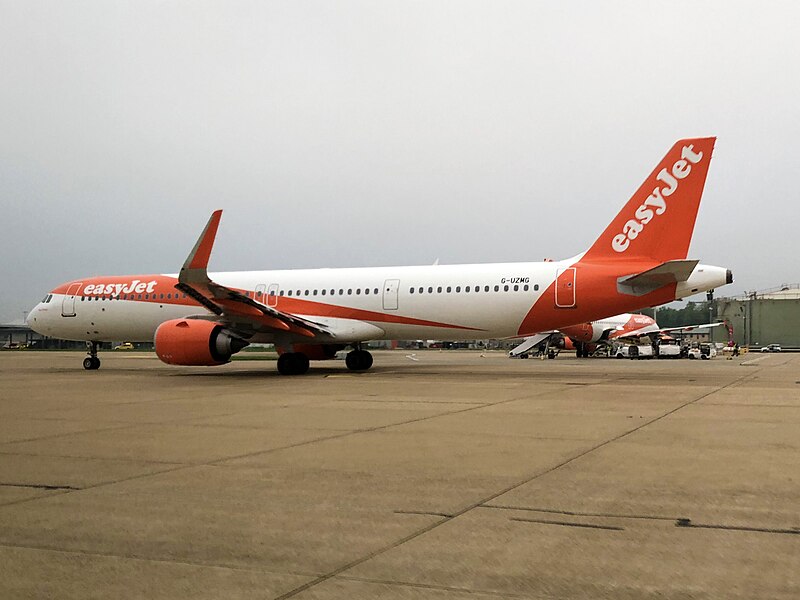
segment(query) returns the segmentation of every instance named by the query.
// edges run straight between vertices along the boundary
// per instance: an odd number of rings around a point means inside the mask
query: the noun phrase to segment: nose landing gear
[[[95,370],[99,369],[101,362],[97,355],[98,348],[100,343],[95,341],[87,342],[87,352],[89,356],[83,360],[83,365],[84,369],[89,370]]]

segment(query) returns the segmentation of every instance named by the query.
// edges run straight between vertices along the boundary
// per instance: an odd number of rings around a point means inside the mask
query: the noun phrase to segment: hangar
[[[732,326],[734,339],[739,345],[755,348],[775,343],[787,348],[800,348],[800,284],[787,284],[766,290],[749,292],[737,297],[719,298],[713,301],[717,319],[727,320]],[[725,332],[714,331],[715,341],[727,341]]]

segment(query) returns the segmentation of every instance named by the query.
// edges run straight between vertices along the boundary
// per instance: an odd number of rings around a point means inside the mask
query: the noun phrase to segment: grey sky
[[[588,247],[676,139],[712,134],[719,137],[689,257],[732,268],[738,281],[719,294],[800,281],[798,163],[800,132],[800,43],[795,32],[800,13],[797,2],[312,2],[215,1],[153,2],[0,0],[0,219],[3,224],[0,299],[0,322],[16,320],[57,283],[82,276],[177,271],[213,208],[226,209],[211,264],[212,270],[411,264],[539,260],[572,256]]]

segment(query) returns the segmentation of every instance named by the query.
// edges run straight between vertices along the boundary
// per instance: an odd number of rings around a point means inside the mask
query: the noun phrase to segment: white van
[[[654,355],[653,349],[651,345],[632,345],[624,344],[617,347],[614,353],[615,358],[626,358],[635,359],[652,358]]]

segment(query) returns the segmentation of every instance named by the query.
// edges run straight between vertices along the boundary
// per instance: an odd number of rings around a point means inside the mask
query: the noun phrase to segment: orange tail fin
[[[583,257],[583,261],[618,259],[634,260],[641,259],[659,262],[686,258],[716,138],[712,137],[679,140],[671,149]]]

